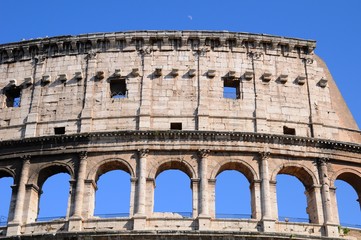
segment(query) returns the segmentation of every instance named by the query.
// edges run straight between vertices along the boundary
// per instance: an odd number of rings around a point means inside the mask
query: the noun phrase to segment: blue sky
[[[359,72],[361,68],[361,1],[357,0],[338,1],[334,0],[306,0],[302,1],[276,0],[243,1],[239,0],[207,1],[186,0],[176,1],[105,0],[101,1],[89,0],[65,0],[61,1],[39,0],[1,0],[0,5],[0,43],[14,42],[26,39],[50,36],[67,35],[75,35],[85,33],[136,30],[224,30],[242,32],[263,33],[267,34],[317,40],[316,53],[325,60],[336,82],[359,126],[361,126],[361,111],[359,93],[361,89],[361,81]],[[345,210],[345,216],[343,221],[360,224],[360,207],[355,210]],[[0,215],[5,215],[4,202],[8,202],[2,196],[7,195],[1,192],[4,187],[0,186]],[[234,185],[238,177],[242,180],[243,176],[232,176],[228,178],[234,180],[223,184],[222,189],[229,190],[229,184]],[[301,212],[284,212],[295,217],[305,217],[303,208]],[[247,209],[222,209],[224,213],[237,211],[247,214]],[[352,195],[352,190],[341,195],[353,200],[357,198]],[[244,195],[238,196],[234,195],[233,198],[240,198],[238,202],[244,200]],[[300,198],[297,194],[293,194],[296,204]],[[188,211],[188,205],[176,211]],[[182,177],[172,173],[176,176],[174,181],[180,181]],[[223,206],[232,205],[225,198]],[[348,201],[342,209],[351,206]],[[165,201],[174,202],[178,198]],[[160,182],[156,186],[160,186],[164,183]],[[286,183],[293,180],[289,178]],[[347,189],[347,186],[339,188]],[[108,209],[100,209],[104,212]],[[222,208],[222,203],[218,208]]]

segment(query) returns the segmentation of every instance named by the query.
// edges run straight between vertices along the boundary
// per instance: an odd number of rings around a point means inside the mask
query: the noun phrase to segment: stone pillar
[[[276,189],[277,182],[271,180],[270,183],[270,188],[271,206],[272,206],[271,211],[271,218],[277,220],[278,218],[278,207],[277,203],[278,203]]]
[[[216,179],[209,179],[208,184],[209,182],[208,188],[209,186],[209,212],[212,220],[212,218],[216,218],[215,195]]]
[[[198,207],[200,205],[199,202],[199,185],[200,179],[191,178],[192,196],[192,218],[197,218],[200,210]]]
[[[137,130],[149,130],[151,127],[151,120],[152,98],[153,98],[152,91],[152,87],[153,81],[148,81],[147,75],[153,72],[154,70],[153,57],[152,50],[149,49],[145,51],[141,49],[138,53],[140,57],[140,64],[139,75],[138,77],[141,83],[140,96],[139,94],[140,103],[139,107],[138,116]]]
[[[329,190],[330,190],[331,204],[333,212],[334,212],[332,220],[333,223],[339,223],[338,209],[338,205],[336,195],[336,190],[337,188],[333,186],[332,188],[330,185]],[[319,197],[321,199],[321,194],[320,192]],[[322,203],[322,199],[321,201],[320,199],[320,203]],[[321,207],[322,209],[322,204]],[[321,223],[322,224],[323,220]],[[321,187],[320,188],[321,190]]]
[[[75,179],[71,179],[69,182],[70,186],[70,191],[69,191],[70,193],[68,197],[68,202],[67,206],[66,219],[70,219],[69,218],[72,214],[74,211],[74,206],[72,206],[72,203],[75,196],[75,191],[74,191],[76,188],[76,181]]]
[[[22,156],[23,161],[21,173],[20,178],[18,184],[17,194],[13,221],[8,224],[7,235],[8,236],[18,235],[20,234],[21,226],[23,223],[23,216],[26,188],[26,184],[29,176],[30,162],[30,158],[32,158],[28,155],[23,155],[25,156]]]
[[[81,231],[82,229],[82,211],[84,194],[85,182],[86,175],[87,161],[87,152],[82,152],[80,153],[79,154],[79,166],[76,183],[76,188],[74,206],[74,210],[72,215],[70,219],[69,220],[69,231]]]
[[[147,180],[146,176],[147,172],[147,158],[149,151],[148,149],[142,149],[138,150],[138,171],[139,175],[138,179],[136,199],[136,213],[133,218],[134,220],[134,230],[143,230],[145,229],[146,219],[146,188]]]
[[[200,213],[198,217],[199,225],[199,230],[208,230],[210,226],[210,218],[208,204],[208,195],[209,195],[208,191],[207,164],[207,160],[210,150],[204,149],[198,151],[199,158],[200,162],[199,166],[200,172]]]
[[[133,216],[135,213],[134,205],[135,199],[135,195],[137,179],[135,177],[131,177],[130,181],[131,183],[130,201],[129,217],[133,217]]]
[[[268,161],[270,154],[270,152],[260,152],[260,159],[259,164],[260,164],[261,186],[261,195],[262,211],[263,231],[266,232],[274,232],[275,223],[275,219],[272,219],[271,208],[270,182],[269,178],[268,165]]]
[[[311,224],[312,223],[317,224],[321,224],[324,222],[323,215],[321,193],[321,185],[313,185],[307,189],[305,193],[307,197],[307,212],[309,216]]]
[[[259,180],[255,180],[250,184],[251,198],[252,217],[252,219],[254,219],[261,220],[262,218],[261,191],[261,181]]]
[[[317,163],[319,175],[321,186],[322,184],[321,191],[322,203],[323,207],[324,223],[326,235],[329,237],[338,237],[338,227],[336,224],[332,223],[332,212],[331,201],[329,185],[330,186],[328,175],[327,164],[328,159],[326,158],[318,158]]]
[[[97,189],[97,185],[95,181],[92,179],[86,179],[84,182],[85,186],[84,190],[83,209],[82,216],[86,219],[94,216],[95,204],[95,194]]]

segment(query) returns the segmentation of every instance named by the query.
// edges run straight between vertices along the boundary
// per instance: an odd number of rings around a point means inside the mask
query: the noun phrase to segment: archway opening
[[[215,195],[216,211],[216,218],[251,218],[251,211],[252,213],[251,204],[251,196],[249,182],[243,174],[238,171],[234,170],[227,170],[222,172],[217,176],[216,181]]]
[[[360,181],[361,183],[361,177],[353,173],[346,172],[341,174],[340,174],[335,182],[337,203],[338,209],[339,219],[342,226],[345,226],[361,228],[361,225],[359,220],[361,216],[361,186]]]
[[[100,176],[97,182],[97,189],[95,199],[95,206],[94,215],[104,218],[111,217],[128,217],[130,209],[130,195],[131,189],[130,174],[122,170],[111,170]]]
[[[41,197],[40,195],[38,214],[37,221],[49,221],[55,219],[67,218],[68,213],[68,209],[70,197],[69,183],[70,179],[70,175],[66,173],[57,173],[47,178],[41,186],[40,191]]]
[[[155,212],[161,212],[165,215],[180,215],[184,217],[192,217],[192,195],[191,184],[189,176],[183,172],[179,170],[165,170],[159,174],[156,178],[155,182],[154,203],[154,211],[156,214],[160,214]]]
[[[11,200],[12,190],[11,186],[13,185],[13,178],[11,177],[0,177],[0,226],[2,226],[7,225],[8,217],[10,206]]]
[[[293,176],[284,174],[277,174],[277,184],[276,188],[277,194],[278,216],[279,221],[294,222],[303,222],[308,223],[311,221],[307,212],[307,198],[305,194],[305,188],[301,181],[297,178]]]

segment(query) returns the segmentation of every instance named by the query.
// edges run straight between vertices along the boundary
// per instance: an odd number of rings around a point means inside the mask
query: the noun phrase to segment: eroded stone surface
[[[350,183],[361,198],[361,135],[326,66],[313,52],[315,45],[314,41],[239,33],[217,32],[153,32],[149,31],[61,37],[0,45],[0,177],[9,176],[15,178],[8,226],[0,229],[3,235],[9,236],[40,234],[64,234],[61,238],[70,238],[72,232],[83,232],[78,238],[111,238],[112,234],[142,231],[186,231],[187,236],[199,231],[235,232],[244,239],[286,239],[351,238],[359,233],[355,230],[346,236],[340,235],[334,180],[340,179]],[[236,170],[245,175],[250,184],[252,218],[248,219],[218,219],[215,214],[215,192],[216,176],[224,170]],[[131,184],[129,217],[105,219],[93,216],[96,187],[99,176],[115,168],[129,172]],[[179,169],[191,178],[193,212],[186,218],[174,213],[153,213],[155,180],[158,174],[169,169]],[[305,187],[310,224],[278,221],[276,190],[276,174],[288,174],[297,177]],[[64,219],[42,223],[36,221],[41,187],[48,177],[61,171],[71,176],[68,212]],[[107,231],[105,235],[90,235],[95,232]],[[216,237],[214,232],[201,238]],[[235,92],[224,92],[226,86]]]

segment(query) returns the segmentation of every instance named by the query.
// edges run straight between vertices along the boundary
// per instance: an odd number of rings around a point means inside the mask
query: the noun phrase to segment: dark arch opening
[[[94,215],[101,217],[128,217],[130,209],[130,195],[131,189],[130,178],[130,174],[123,170],[111,170],[103,174],[98,178],[97,183],[97,189],[95,197],[95,204]]]
[[[38,214],[37,221],[49,221],[53,219],[66,218],[68,214],[68,205],[70,194],[70,187],[69,183],[70,179],[70,175],[67,173],[56,173],[49,177],[41,184],[40,193]]]
[[[252,218],[251,199],[251,194],[250,189],[249,182],[245,175],[240,172],[236,170],[226,170],[217,175],[216,182],[215,196],[216,210],[216,218]]]
[[[353,173],[346,172],[339,175],[335,183],[339,218],[341,225],[354,227],[361,228],[361,225],[359,220],[361,217],[361,177]]]
[[[279,221],[294,222],[301,222],[310,223],[309,216],[307,213],[307,198],[305,195],[305,188],[301,181],[297,177],[290,175],[283,174],[279,174],[277,177],[277,195],[278,213],[278,217]]]
[[[4,173],[0,172],[0,226],[4,226],[7,225],[8,218],[10,207],[11,200],[12,190],[11,186],[13,185],[13,178]]]
[[[178,214],[184,217],[192,217],[192,194],[190,178],[183,172],[179,170],[166,170],[157,176],[155,185],[154,202],[154,212],[158,212]]]

